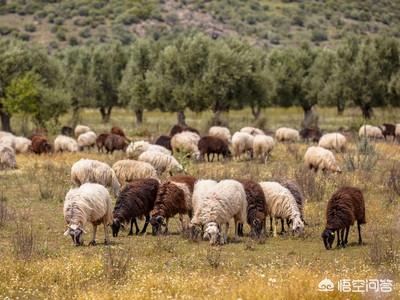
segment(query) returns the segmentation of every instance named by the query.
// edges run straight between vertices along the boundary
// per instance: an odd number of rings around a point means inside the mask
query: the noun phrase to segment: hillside
[[[387,0],[377,1],[372,0],[360,1],[331,0],[319,1],[292,1],[288,0],[258,1],[225,0],[215,1],[187,0],[102,0],[98,1],[80,0],[37,0],[33,1],[21,0],[0,0],[0,36],[10,37],[37,42],[55,49],[71,45],[101,43],[116,39],[128,45],[138,36],[168,37],[185,30],[199,30],[214,36],[244,36],[253,43],[268,46],[284,45],[295,46],[305,41],[324,46],[333,46],[341,39],[349,35],[379,35],[400,36],[400,2]]]

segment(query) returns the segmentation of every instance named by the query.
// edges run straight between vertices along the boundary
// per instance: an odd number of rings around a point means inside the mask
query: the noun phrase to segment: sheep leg
[[[362,243],[361,230],[360,223],[357,221],[358,232],[359,236],[359,242],[358,242],[360,246]]]
[[[225,225],[225,231],[223,239],[224,239],[224,243],[227,243],[228,239],[229,223],[228,221]]]
[[[103,222],[104,227],[105,241],[104,240],[105,245],[108,245],[109,244],[108,229],[108,225],[107,227],[106,222]]]
[[[165,227],[164,234],[167,234],[168,232],[168,226],[169,218],[167,218],[165,223]]]
[[[147,215],[145,217],[145,223],[143,228],[141,232],[140,233],[141,235],[145,233],[146,233],[147,228],[149,223],[150,217],[151,216]]]
[[[337,239],[337,248],[339,248],[341,243],[340,239],[340,235],[339,232],[340,234],[339,230],[336,231]]]
[[[242,223],[238,223],[238,236],[244,237],[243,236],[243,224]]]
[[[273,237],[276,237],[277,235],[277,222],[278,222],[277,218],[273,217],[272,220],[273,220],[272,224],[273,230]]]
[[[285,233],[284,219],[281,218],[281,234]]]
[[[96,244],[96,240],[95,242],[96,237],[97,225],[93,225],[93,234],[92,239],[89,244],[91,246],[97,245]]]
[[[239,231],[238,224],[238,220],[235,219],[234,221],[235,225],[235,239],[237,239],[239,235],[238,232]]]
[[[341,232],[341,244],[344,249],[345,247],[345,238],[344,240],[345,230],[347,229],[342,229]]]
[[[346,231],[344,243],[346,246],[348,242],[348,237],[350,226],[348,226],[346,227]]]
[[[272,222],[273,224],[273,219],[271,215],[270,217],[270,232],[273,232],[273,227]]]
[[[179,214],[179,219],[181,223],[182,230],[183,232],[186,228],[185,224],[184,223],[184,219],[183,214]]]

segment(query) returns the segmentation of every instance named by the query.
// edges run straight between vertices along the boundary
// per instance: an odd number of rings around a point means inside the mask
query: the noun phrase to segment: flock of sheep
[[[243,226],[246,222],[250,228],[250,236],[258,238],[267,233],[266,220],[270,217],[270,230],[273,236],[277,236],[277,224],[280,219],[283,232],[286,222],[294,234],[301,234],[306,224],[304,217],[305,200],[297,184],[289,180],[256,182],[242,179],[226,179],[219,182],[208,179],[198,179],[188,175],[176,175],[187,172],[172,154],[183,153],[194,159],[213,161],[215,157],[227,159],[233,156],[236,160],[246,156],[266,162],[276,142],[297,142],[305,134],[290,128],[279,128],[275,133],[275,139],[256,127],[245,127],[231,135],[229,128],[217,126],[209,128],[208,135],[201,137],[196,129],[185,126],[175,125],[169,135],[162,135],[152,144],[146,141],[131,142],[120,128],[114,126],[109,133],[96,134],[87,126],[79,125],[74,129],[63,126],[62,134],[56,137],[52,145],[44,135],[37,134],[28,138],[18,137],[6,132],[0,132],[0,169],[16,168],[15,153],[33,152],[38,154],[53,152],[76,152],[97,146],[99,152],[104,150],[108,153],[118,150],[125,151],[127,158],[116,162],[112,167],[97,160],[81,159],[71,167],[71,180],[75,186],[66,195],[64,205],[64,217],[68,227],[64,235],[70,235],[75,245],[82,245],[85,225],[91,222],[93,226],[93,237],[90,244],[95,244],[97,225],[104,224],[105,241],[109,242],[107,226],[111,226],[114,238],[125,223],[130,223],[130,236],[135,223],[136,234],[145,233],[150,222],[153,234],[168,233],[168,220],[178,214],[182,230],[188,230],[193,240],[201,236],[212,244],[226,244],[228,237],[229,222],[233,218],[235,225],[235,237],[243,235]],[[365,211],[363,195],[359,189],[345,186],[334,193],[328,203],[326,227],[322,235],[325,247],[330,249],[337,233],[338,246],[346,247],[349,228],[357,220],[359,233],[359,242],[362,243],[360,225],[365,223]],[[305,151],[304,162],[310,169],[337,172],[342,172],[332,151],[345,152],[347,140],[344,134],[337,132],[323,135],[319,138],[318,146],[311,146]],[[366,125],[360,128],[358,136],[372,138],[400,137],[400,125],[385,124],[381,127]],[[140,232],[136,219],[145,215],[145,225]],[[107,188],[111,189],[117,200],[113,209],[112,198]],[[166,172],[172,177],[160,181],[160,176]]]

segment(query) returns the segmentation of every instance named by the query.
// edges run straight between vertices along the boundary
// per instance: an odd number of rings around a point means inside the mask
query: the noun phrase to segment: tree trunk
[[[101,107],[100,110],[101,115],[102,119],[103,124],[104,123],[108,123],[110,120],[111,113],[112,109],[112,107]]]
[[[139,126],[143,123],[143,109],[136,109],[135,111],[136,121],[136,125]]]
[[[343,115],[343,113],[345,109],[344,105],[338,104],[337,107],[337,113],[339,116]]]
[[[72,111],[72,126],[75,127],[79,122],[79,117],[80,113],[79,108],[75,107],[74,107]]]
[[[361,108],[363,116],[366,119],[371,119],[371,118],[373,115],[373,111],[372,107],[368,106],[362,106]]]
[[[186,119],[184,111],[180,111],[178,112],[177,113],[177,121],[179,125],[186,126],[186,124],[185,119]]]
[[[318,116],[313,107],[303,107],[304,113],[304,119],[301,125],[302,128],[317,129],[318,127]]]
[[[261,107],[259,106],[251,106],[251,110],[254,118],[256,120],[258,120],[261,113]]]
[[[4,131],[11,132],[11,131],[10,115],[9,114],[1,110],[0,111],[0,115],[1,119],[2,129]]]

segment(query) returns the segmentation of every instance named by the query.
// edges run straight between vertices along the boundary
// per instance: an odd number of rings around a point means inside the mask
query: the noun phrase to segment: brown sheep
[[[125,138],[126,140],[126,136],[124,132],[120,127],[114,126],[113,126],[110,131],[111,134],[115,134]]]
[[[128,145],[128,144],[124,138],[118,135],[114,134],[109,134],[106,138],[104,144],[105,148],[107,153],[112,153],[116,150],[120,150],[125,151],[125,150]]]
[[[385,123],[381,126],[379,126],[386,141],[387,136],[392,136],[394,140],[396,137],[395,130],[396,132],[396,125],[387,123]]]
[[[177,124],[173,126],[170,131],[170,137],[173,137],[175,134],[180,133],[184,131],[189,131],[197,133],[200,137],[200,134],[198,130],[194,128],[188,126],[184,126]]]
[[[219,160],[219,155],[222,154],[223,158],[231,157],[231,153],[228,146],[227,142],[226,142],[220,138],[212,136],[205,136],[200,139],[198,143],[198,148],[200,152],[200,157],[205,159],[205,155],[207,155],[207,160],[210,161],[210,154],[212,154],[211,162],[214,158],[214,154],[218,155],[217,156],[217,160]]]
[[[173,176],[159,187],[157,198],[155,202],[154,208],[151,213],[151,217],[150,222],[153,229],[153,235],[161,234],[161,228],[165,227],[164,233],[168,233],[168,222],[170,218],[179,213],[179,218],[183,228],[184,228],[183,215],[187,214],[191,218],[192,211],[191,202],[191,198],[193,191],[196,178],[186,175],[182,175],[180,176]]]
[[[103,152],[103,149],[105,145],[105,142],[107,138],[110,134],[108,133],[103,133],[99,135],[98,136],[96,140],[96,145],[98,149],[98,152]]]
[[[362,244],[361,230],[360,225],[366,223],[365,212],[365,204],[362,192],[361,190],[355,187],[342,187],[334,193],[328,202],[326,214],[327,221],[326,226],[321,236],[323,240],[325,247],[327,250],[331,249],[335,238],[335,230],[337,233],[337,247],[346,247],[348,240],[349,228],[357,221],[359,239],[357,243]],[[338,235],[340,230],[340,236]]]
[[[52,148],[53,149],[51,145],[48,141],[46,137],[39,135],[35,135],[32,139],[32,143],[29,149],[30,149],[30,151],[36,154],[48,153],[52,152]]]
[[[318,128],[303,128],[299,133],[302,138],[307,141],[311,139],[314,142],[318,142],[322,135],[322,133],[320,129]]]
[[[156,139],[155,144],[158,145],[162,146],[171,151],[172,151],[171,142],[171,138],[170,136],[162,135]]]
[[[262,188],[258,183],[251,180],[241,179],[243,180],[237,180],[242,184],[246,194],[246,198],[248,203],[247,210],[247,221],[251,228],[251,235],[259,238],[261,235],[265,221],[266,202],[265,195]],[[243,237],[243,224],[238,223],[238,234]]]
[[[136,217],[145,216],[145,224],[140,234],[145,234],[150,218],[150,212],[153,208],[159,186],[158,180],[149,178],[147,179],[136,179],[125,186],[119,194],[114,210],[113,215],[112,233],[114,237],[117,237],[120,227],[126,222],[130,222],[130,230],[128,235],[133,235],[133,224],[135,224],[137,236],[139,233],[139,228],[136,221]]]

